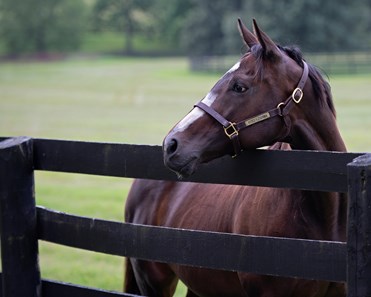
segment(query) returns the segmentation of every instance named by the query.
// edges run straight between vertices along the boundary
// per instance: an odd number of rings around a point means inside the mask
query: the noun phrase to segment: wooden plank
[[[122,293],[104,290],[66,283],[48,280],[43,279],[41,283],[42,283],[42,296],[45,297],[106,297],[143,297],[141,296],[126,293]],[[2,283],[0,280],[0,297],[3,297],[2,290]],[[2,279],[2,274],[0,271],[0,279]]]
[[[349,192],[348,215],[348,228],[347,232],[348,242],[347,250],[348,254],[348,269],[347,288],[348,292],[347,296],[352,297],[360,297],[371,296],[371,206],[371,154],[367,154],[355,159],[352,163],[348,165],[349,175]]]
[[[3,286],[2,291],[4,297],[23,296],[36,297],[40,297],[41,284],[38,260],[38,243],[36,233],[36,209],[34,197],[34,185],[32,140],[24,137],[5,140],[0,143],[0,215],[1,237],[2,277]]]
[[[47,280],[42,280],[42,296],[45,297],[141,297],[141,296],[130,294],[110,291],[92,288],[76,285],[59,282]]]
[[[143,178],[170,179],[176,180],[176,176],[166,169],[163,163],[161,153],[161,148],[157,146],[147,146],[124,144],[100,143],[69,141],[47,140],[38,139],[34,141],[35,163],[35,169],[42,170],[79,173],[125,177]]]
[[[259,274],[277,275],[310,279],[321,279],[335,281],[346,281],[346,243],[336,242],[303,240],[252,236],[176,229],[129,224],[79,217],[38,208],[38,234],[40,239],[51,242],[98,252],[163,262],[225,270],[251,272]]]
[[[203,165],[195,175],[182,181],[263,186],[343,192],[347,192],[347,174],[346,165],[361,154],[350,153],[300,151],[278,151],[255,150],[243,152],[238,158],[233,159],[228,156]],[[136,178],[167,180],[177,180],[176,175],[168,170],[163,163],[162,148],[158,146],[153,146],[84,142],[34,139],[35,149],[35,169],[42,170],[81,173]]]

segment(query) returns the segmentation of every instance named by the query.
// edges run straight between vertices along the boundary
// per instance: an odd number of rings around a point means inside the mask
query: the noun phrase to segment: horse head
[[[188,176],[194,173],[200,163],[204,163],[227,154],[236,155],[242,150],[256,148],[273,144],[278,141],[290,142],[292,119],[305,117],[301,112],[301,103],[303,96],[307,89],[308,65],[301,59],[295,61],[283,48],[275,44],[270,37],[259,28],[255,20],[253,22],[254,33],[250,32],[240,20],[238,20],[238,27],[243,40],[249,50],[230,70],[226,72],[205,97],[179,122],[173,128],[164,139],[163,146],[164,161],[166,166],[176,172],[181,176]]]

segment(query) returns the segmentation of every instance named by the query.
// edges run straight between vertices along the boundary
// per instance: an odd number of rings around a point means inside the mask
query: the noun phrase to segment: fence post
[[[38,259],[38,244],[36,230],[36,213],[34,193],[33,152],[32,140],[25,137],[18,137],[0,142],[0,211],[2,274],[2,283],[3,297],[25,296],[30,297],[41,297],[41,288],[40,273]]]
[[[365,154],[355,159],[348,166],[348,189],[349,193],[348,208],[347,251],[348,249],[347,288],[347,297],[360,297],[371,296],[371,154]]]

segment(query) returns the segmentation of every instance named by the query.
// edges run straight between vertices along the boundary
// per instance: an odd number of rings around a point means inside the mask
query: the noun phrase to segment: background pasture
[[[203,97],[217,80],[220,75],[210,74],[197,74],[189,72],[186,58],[141,59],[127,58],[101,58],[95,59],[73,59],[44,63],[0,63],[0,136],[13,136],[26,135],[32,137],[77,140],[117,142],[144,144],[160,144],[167,131],[183,116],[187,113],[195,102]],[[43,172],[36,174],[36,194],[37,204],[59,210],[81,215],[122,221],[125,198],[130,187],[131,180],[114,178]],[[46,243],[40,243],[42,277],[113,290],[122,290],[123,262],[121,258],[78,250]],[[368,133],[371,128],[371,98],[370,73],[360,75],[338,75],[329,77],[337,109],[339,126],[349,150],[358,152],[371,151],[371,138]]]

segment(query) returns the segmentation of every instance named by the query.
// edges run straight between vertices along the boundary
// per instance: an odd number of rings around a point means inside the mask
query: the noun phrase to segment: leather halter
[[[307,63],[303,60],[304,69],[301,77],[299,82],[297,86],[289,97],[284,101],[278,104],[277,107],[268,111],[249,118],[244,120],[237,123],[229,121],[211,107],[205,104],[201,101],[194,105],[194,107],[198,107],[208,114],[222,125],[227,136],[232,142],[234,149],[234,153],[233,157],[239,155],[242,150],[239,139],[239,132],[243,129],[276,116],[282,117],[285,123],[286,127],[289,127],[288,119],[286,117],[291,109],[295,104],[299,104],[302,99],[303,95],[303,90],[307,80],[309,71]]]

